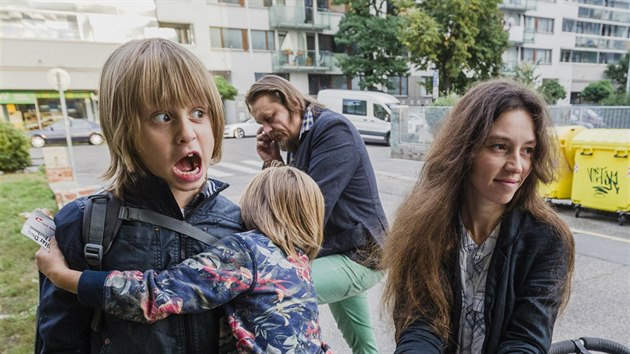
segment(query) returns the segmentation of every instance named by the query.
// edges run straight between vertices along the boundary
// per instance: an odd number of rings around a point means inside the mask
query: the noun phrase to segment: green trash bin
[[[585,208],[614,213],[618,214],[619,224],[623,225],[630,208],[630,160],[628,156],[630,151],[630,129],[587,129],[576,135],[572,141],[572,146],[575,150],[575,164],[573,170],[573,182],[571,198],[575,208],[575,216],[579,217],[581,210]]]

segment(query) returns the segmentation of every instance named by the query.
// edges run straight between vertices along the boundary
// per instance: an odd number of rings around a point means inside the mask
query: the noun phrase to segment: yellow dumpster
[[[575,150],[572,146],[572,141],[575,135],[586,129],[584,126],[558,126],[553,128],[555,135],[559,140],[559,145],[561,152],[560,161],[557,161],[557,179],[547,184],[541,184],[539,187],[539,192],[544,198],[555,199],[571,199],[573,175],[574,155]]]
[[[630,210],[630,160],[628,156],[630,151],[630,129],[587,129],[577,134],[572,141],[572,146],[575,150],[575,162],[573,170],[573,182],[571,199],[575,207],[575,216],[579,217],[581,210],[585,208],[617,213],[620,226],[624,223],[627,215]]]

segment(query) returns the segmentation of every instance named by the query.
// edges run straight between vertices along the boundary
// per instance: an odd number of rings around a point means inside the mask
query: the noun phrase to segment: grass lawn
[[[49,188],[45,177],[42,172],[29,174],[8,174],[0,175],[0,239],[0,344],[0,353],[33,353],[35,322],[35,316],[38,298],[38,274],[34,260],[34,254],[39,247],[36,243],[22,235],[20,231],[25,219],[20,213],[29,212],[36,208],[46,208],[56,213],[56,205],[53,194]]]

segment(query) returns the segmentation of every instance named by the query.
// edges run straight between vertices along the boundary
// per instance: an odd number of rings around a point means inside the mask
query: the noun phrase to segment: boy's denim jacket
[[[40,274],[40,302],[37,315],[38,335],[42,342],[42,352],[105,353],[215,353],[219,346],[219,325],[220,309],[193,315],[176,315],[152,324],[135,323],[104,314],[100,330],[96,332],[91,330],[90,325],[94,310],[81,304],[76,295],[57,288]],[[208,246],[201,242],[149,224],[138,222],[123,222],[117,236],[103,259],[102,270],[119,270],[130,269],[145,270],[154,269],[159,271],[169,268],[202,251]],[[243,230],[239,207],[218,193],[229,186],[224,183],[209,179],[205,193],[201,193],[191,207],[186,209],[186,221],[196,227],[221,238]],[[84,257],[81,229],[85,198],[81,198],[65,206],[55,215],[56,238],[70,268],[77,270],[89,269]],[[128,205],[158,212],[182,220],[182,214],[165,182],[155,177],[149,177],[138,182],[124,194],[124,200]]]

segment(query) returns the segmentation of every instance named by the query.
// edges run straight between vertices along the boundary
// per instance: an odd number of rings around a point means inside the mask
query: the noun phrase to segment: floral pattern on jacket
[[[106,279],[103,290],[105,311],[125,319],[143,322],[154,322],[172,314],[199,313],[222,305],[226,313],[228,333],[222,333],[221,353],[333,353],[322,340],[318,319],[317,299],[311,277],[308,257],[302,252],[296,257],[289,257],[263,234],[253,231],[226,236],[204,252],[185,261],[175,267],[160,273],[149,271],[143,273],[138,271],[111,272]]]

